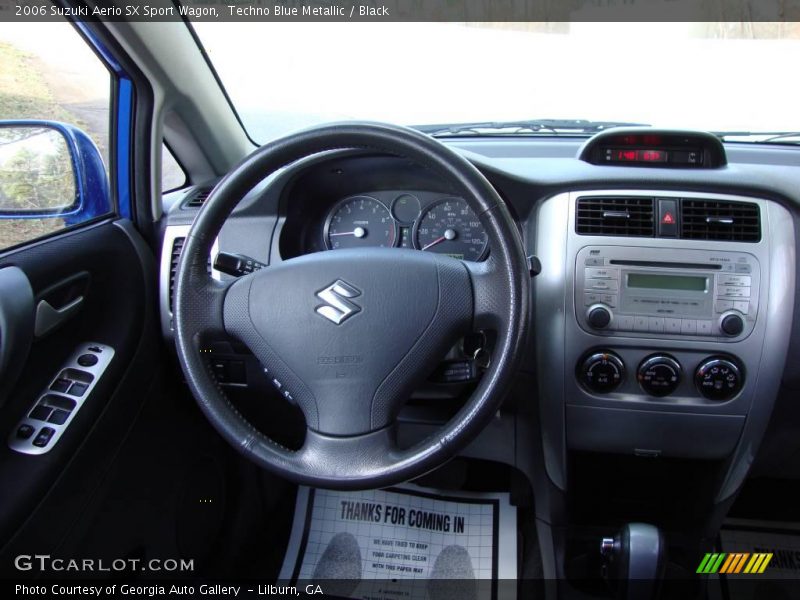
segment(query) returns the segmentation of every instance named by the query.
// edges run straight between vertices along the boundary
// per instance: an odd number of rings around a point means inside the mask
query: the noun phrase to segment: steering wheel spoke
[[[471,281],[473,312],[473,330],[498,330],[508,309],[508,294],[509,282],[504,279],[505,273],[498,265],[496,260],[491,256],[483,262],[464,262]]]
[[[308,429],[303,447],[298,451],[297,459],[309,473],[337,479],[346,487],[348,479],[358,481],[364,478],[376,477],[397,463],[401,455],[396,443],[396,431],[394,425],[372,432],[356,436],[339,437],[326,435]]]
[[[189,335],[196,344],[207,338],[219,338],[225,335],[223,308],[228,291],[232,284],[231,280],[224,282],[213,279],[208,275],[205,261],[200,271],[195,264],[189,264],[184,267],[192,272],[191,276],[181,283],[180,291],[176,287],[176,298],[181,297],[184,301],[175,303],[175,322],[184,325],[178,332],[184,335]]]

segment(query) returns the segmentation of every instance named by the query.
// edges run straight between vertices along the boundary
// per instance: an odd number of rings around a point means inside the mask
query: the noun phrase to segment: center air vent
[[[681,237],[685,239],[724,241],[757,242],[761,239],[759,206],[752,203],[723,201],[684,199],[681,203],[682,208]]]
[[[577,199],[577,207],[576,230],[579,235],[604,235],[650,237],[654,236],[654,199],[641,197],[583,197]]]
[[[211,188],[199,188],[191,194],[188,199],[184,204],[184,208],[198,208],[202,206],[207,199],[211,192]]]

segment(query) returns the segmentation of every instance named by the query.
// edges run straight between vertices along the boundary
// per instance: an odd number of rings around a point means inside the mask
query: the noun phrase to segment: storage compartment
[[[634,455],[708,459],[721,459],[732,453],[741,433],[745,419],[741,416],[694,414],[567,405],[566,410],[567,445],[571,449]]]

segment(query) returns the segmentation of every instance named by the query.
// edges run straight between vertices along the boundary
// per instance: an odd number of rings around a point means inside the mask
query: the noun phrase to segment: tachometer
[[[440,201],[427,208],[417,223],[414,237],[415,247],[421,250],[446,254],[463,260],[476,261],[482,258],[487,249],[487,235],[482,225],[472,209],[461,199],[452,198]]]
[[[343,200],[333,208],[326,222],[324,233],[325,243],[329,249],[351,248],[373,246],[390,247],[395,245],[396,234],[394,221],[388,208],[377,199],[367,196],[354,196]]]

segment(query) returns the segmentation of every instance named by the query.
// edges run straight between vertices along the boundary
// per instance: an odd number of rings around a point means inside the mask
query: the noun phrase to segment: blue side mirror
[[[17,120],[13,121],[0,121],[0,219],[22,219],[63,218],[66,226],[107,214],[111,207],[108,179],[100,152],[89,136],[76,127],[58,122],[39,120]]]

